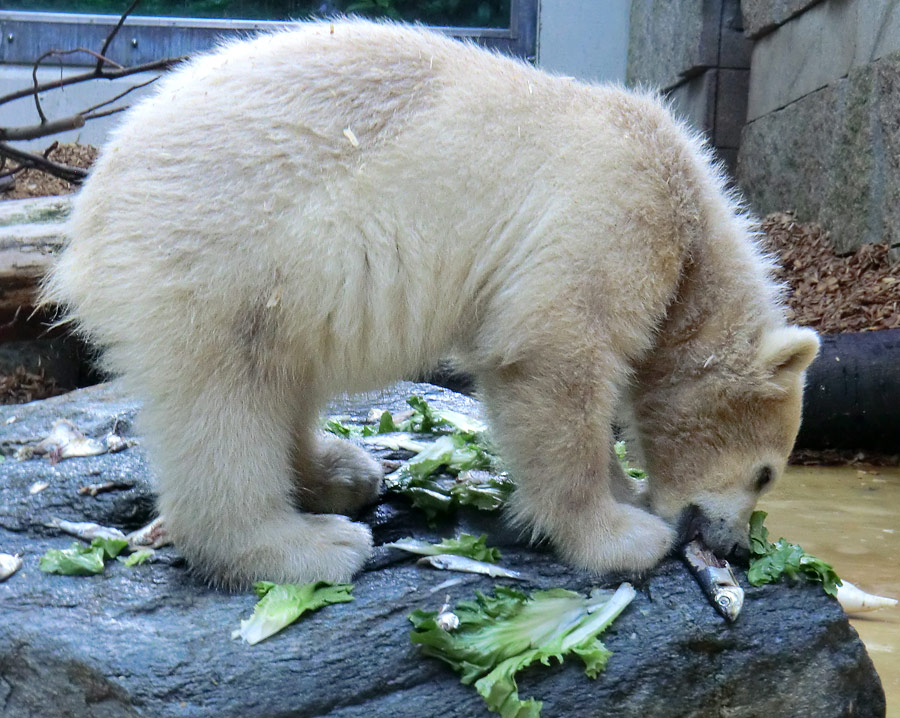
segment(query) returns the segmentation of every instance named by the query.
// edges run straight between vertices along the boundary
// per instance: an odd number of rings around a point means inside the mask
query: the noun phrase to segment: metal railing
[[[167,57],[175,57],[194,54],[213,46],[219,38],[253,34],[262,31],[280,28],[290,23],[278,21],[179,18],[134,16],[127,18],[121,31],[107,54],[113,61],[126,66],[138,65]],[[0,64],[30,64],[49,49],[79,47],[99,49],[107,35],[119,20],[119,16],[0,10]],[[510,25],[505,28],[484,28],[450,27],[435,28],[454,37],[470,39],[484,46],[531,61],[535,55],[537,27],[537,0],[510,0]],[[69,55],[55,58],[53,64],[82,65],[95,63],[89,56]]]

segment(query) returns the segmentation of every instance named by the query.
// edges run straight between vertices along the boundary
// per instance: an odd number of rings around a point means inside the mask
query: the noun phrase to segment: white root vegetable
[[[0,582],[4,581],[18,571],[21,567],[23,562],[20,556],[0,553]]]
[[[837,599],[844,611],[848,613],[868,612],[894,606],[898,603],[897,599],[867,593],[848,581],[842,579],[842,584],[837,591]]]

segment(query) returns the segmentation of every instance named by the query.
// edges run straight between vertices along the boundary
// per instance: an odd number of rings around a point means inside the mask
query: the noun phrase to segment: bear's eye
[[[757,492],[761,492],[771,483],[774,478],[774,472],[772,468],[768,466],[764,466],[757,472],[754,485]]]

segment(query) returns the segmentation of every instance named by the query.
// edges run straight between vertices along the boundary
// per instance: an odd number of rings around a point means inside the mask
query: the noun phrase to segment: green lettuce
[[[752,585],[757,586],[775,582],[783,575],[792,580],[803,579],[821,582],[824,590],[829,596],[836,597],[838,588],[843,584],[831,565],[807,553],[799,545],[791,544],[781,537],[775,544],[768,541],[768,531],[763,524],[767,514],[762,511],[755,511],[750,518],[750,546],[751,560],[748,572],[748,580]]]
[[[443,435],[457,433],[473,436],[485,433],[486,427],[481,421],[450,410],[438,410],[431,407],[423,397],[414,395],[406,399],[412,410],[408,417],[399,422],[395,421],[389,410],[380,412],[377,426],[368,425],[360,426],[344,423],[333,417],[326,420],[324,426],[325,430],[345,438],[365,437],[389,433],[404,432],[422,434]]]
[[[456,433],[440,438],[414,457],[406,464],[405,469],[414,479],[425,479],[436,474],[443,469],[454,475],[467,470],[489,470],[493,467],[494,457],[484,448],[471,438],[463,434]]]
[[[260,599],[250,619],[242,620],[240,628],[232,634],[233,638],[241,637],[252,645],[270,637],[295,621],[305,613],[316,610],[326,605],[352,601],[352,585],[321,582],[302,584],[276,584],[269,582],[259,582],[254,585],[254,589]]]
[[[627,458],[627,449],[624,441],[617,441],[614,445],[614,449],[618,460],[626,474],[631,478],[643,480],[647,479],[647,474],[642,470],[631,465]]]
[[[463,601],[453,608],[460,624],[456,630],[446,631],[437,624],[437,612],[415,611],[409,617],[414,627],[410,641],[422,646],[424,653],[444,661],[459,673],[463,684],[474,685],[491,710],[500,713],[503,718],[539,718],[542,703],[532,698],[520,700],[515,674],[536,661],[549,666],[551,658],[561,662],[566,654],[573,653],[583,661],[587,677],[594,678],[604,669],[611,654],[598,637],[628,605],[636,593],[629,584],[622,584],[616,592],[594,589],[588,598],[566,589],[537,590],[531,597],[512,588],[497,586],[493,597],[478,593],[475,601]]]
[[[444,539],[439,544],[433,544],[413,538],[406,538],[384,545],[422,555],[455,554],[490,563],[496,563],[501,557],[499,549],[486,546],[486,534],[478,537],[463,532],[458,538]]]
[[[429,520],[433,520],[439,515],[463,505],[473,506],[481,510],[493,511],[498,509],[506,503],[514,488],[514,484],[507,476],[480,471],[462,471],[458,477],[429,475],[417,477],[402,469],[386,479],[387,490],[404,495],[417,508],[423,511]]]
[[[130,567],[143,564],[155,555],[155,551],[152,549],[141,549],[125,557],[120,556],[116,559],[121,562],[126,566]]]
[[[49,573],[64,575],[75,575],[82,576],[99,574],[103,572],[105,559],[113,559],[129,545],[125,539],[101,538],[94,538],[89,546],[75,542],[67,549],[50,549],[39,560],[39,570]]]
[[[471,505],[483,510],[496,510],[505,503],[512,491],[513,484],[501,471],[499,460],[486,438],[486,425],[479,420],[453,411],[433,409],[422,396],[411,396],[406,400],[412,409],[411,415],[398,423],[388,410],[380,413],[377,426],[361,426],[345,424],[334,417],[326,421],[324,429],[345,438],[363,438],[393,433],[405,439],[394,447],[417,449],[417,453],[385,482],[388,490],[405,496],[431,520],[461,505]],[[411,434],[429,434],[438,438],[430,443],[411,440]]]

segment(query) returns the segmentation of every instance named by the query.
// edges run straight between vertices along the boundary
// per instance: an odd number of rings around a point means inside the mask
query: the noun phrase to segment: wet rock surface
[[[157,562],[131,567],[110,561],[103,575],[89,577],[54,576],[38,571],[38,558],[49,548],[66,548],[73,539],[43,525],[53,518],[94,521],[128,531],[153,517],[152,485],[140,444],[115,454],[67,459],[52,466],[45,456],[17,462],[16,451],[45,437],[56,419],[67,418],[89,436],[132,435],[136,403],[111,384],[27,405],[0,409],[0,551],[23,554],[24,568],[0,585],[0,716],[42,716],[200,716],[471,717],[489,715],[480,697],[443,664],[421,656],[408,639],[408,613],[415,608],[438,609],[447,594],[456,602],[504,581],[416,567],[414,556],[382,547],[355,583],[354,602],[326,607],[255,647],[231,639],[231,632],[253,611],[254,594],[214,591],[193,578],[174,547],[160,549]],[[543,716],[884,716],[884,695],[868,655],[836,603],[814,586],[749,588],[742,572],[740,578],[747,592],[743,613],[733,627],[723,623],[680,561],[668,560],[650,577],[636,583],[637,598],[603,637],[614,656],[597,680],[586,679],[577,661],[522,673],[519,693],[544,700]],[[502,548],[504,565],[528,574],[524,589],[561,586],[581,591],[604,582],[560,565],[547,549],[525,547],[495,516],[480,511],[462,512],[432,528],[401,499],[389,499],[365,513],[379,544],[409,535],[432,540],[461,531],[489,533],[489,542]],[[409,385],[333,407],[333,413],[361,416],[372,406],[400,409],[409,393],[424,393],[433,404],[467,412],[477,407],[470,399],[426,385]],[[81,485],[118,481],[132,487],[91,497],[77,493]],[[29,492],[36,482],[50,485],[36,494]]]

